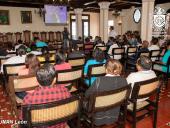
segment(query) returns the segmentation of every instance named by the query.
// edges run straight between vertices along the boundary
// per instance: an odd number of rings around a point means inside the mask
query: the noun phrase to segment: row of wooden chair
[[[24,33],[20,32],[13,33],[9,32],[4,34],[2,33],[0,33],[0,41],[1,43],[12,42],[16,43],[19,40],[23,40],[24,42],[24,43],[28,44],[30,43],[32,39],[31,38],[31,31],[27,30],[26,30],[24,31],[22,32]],[[62,33],[59,31],[55,32],[51,31],[49,32],[32,32],[32,38],[37,37],[39,37],[42,41],[47,42],[62,42]],[[22,35],[23,33],[23,37]]]
[[[131,91],[130,86],[126,86],[113,91],[108,91],[95,93],[88,99],[80,97],[82,95],[74,96],[71,98],[65,100],[49,103],[38,105],[24,105],[22,110],[23,118],[23,119],[28,121],[28,122],[25,127],[30,128],[36,126],[48,126],[56,124],[67,121],[76,117],[78,118],[77,121],[77,126],[74,126],[74,128],[80,128],[80,113],[82,113],[83,121],[84,122],[85,122],[86,127],[93,128],[95,127],[94,123],[95,113],[100,112],[104,112],[111,109],[118,107],[116,106],[121,106],[118,123],[119,128],[120,126],[125,127],[125,121],[127,117],[127,112],[132,118],[131,120],[127,120],[132,122],[133,128],[137,127],[136,126],[137,121],[141,120],[142,119],[147,115],[151,115],[153,111],[153,120],[154,118],[153,124],[153,128],[156,128],[158,105],[158,104],[160,89],[160,84],[158,79],[156,78],[151,79],[153,80],[149,80],[135,83],[135,85],[132,91],[132,94],[130,98],[130,100],[129,97]],[[27,80],[24,81],[30,81],[31,75],[30,78],[18,76],[19,77],[11,77],[10,79],[10,83],[14,83],[13,85],[9,85],[11,88],[11,86],[15,86],[20,83],[23,83],[23,78]],[[88,105],[90,105],[86,107],[89,109],[84,108],[83,110],[82,105],[82,98],[84,102],[85,101],[88,101]],[[138,99],[145,98],[149,98],[147,97],[152,97],[152,99],[147,99],[147,100],[142,102],[142,103],[137,102]],[[137,116],[141,111],[145,111],[144,115]],[[128,98],[130,103],[127,102]]]
[[[26,88],[22,88],[23,87],[18,85],[23,85],[23,83],[29,83],[25,81],[31,81],[31,79],[33,79],[35,82],[35,76],[32,76],[33,78],[28,78],[31,76],[14,76],[12,75],[17,75],[16,71],[17,72],[19,71],[15,70],[19,68],[15,66],[17,66],[18,65],[4,65],[4,74],[7,79],[10,75],[9,83],[8,81],[9,85],[6,87],[9,87],[9,94],[11,98],[12,104],[13,102],[12,108],[13,106],[12,110],[16,112],[14,113],[17,113],[17,106],[18,106],[22,103],[17,101],[19,101],[15,96],[15,92],[22,91],[26,91],[34,88],[37,87],[37,83],[33,82],[28,82],[33,84],[35,85],[31,85]],[[66,84],[68,83],[75,86],[67,87],[71,90],[73,90],[73,92],[79,90],[79,86],[80,86],[79,82],[83,77],[83,71],[82,66],[83,66],[85,62],[85,58],[78,58],[81,60],[72,59],[74,60],[68,60],[69,63],[73,65],[74,68],[73,69],[59,72],[58,73],[56,77],[58,78],[58,83],[62,84]],[[94,65],[89,67],[89,72],[88,70],[87,78],[90,80],[91,77],[97,76],[101,76],[105,75],[105,69],[102,63],[98,65]],[[31,123],[32,120],[28,117],[24,117],[26,118],[30,121],[30,125],[35,125]],[[19,64],[18,66],[23,66],[25,64]],[[135,114],[134,113],[135,112],[133,109],[133,112],[131,111],[131,113]],[[154,110],[156,114],[156,110],[154,108]],[[133,118],[136,118],[134,115],[133,116]],[[68,76],[73,76],[71,77],[66,77]],[[138,112],[138,109],[135,111]],[[53,122],[57,122],[56,120]],[[142,84],[137,83],[140,85]],[[17,88],[20,87],[22,87],[21,88]],[[132,110],[132,108],[131,106],[131,110]],[[137,121],[137,119],[134,120]],[[91,123],[94,124],[94,122]],[[76,68],[79,67],[81,68]],[[26,80],[21,80],[24,79]],[[28,107],[27,105],[26,108]],[[63,122],[63,117],[62,120]],[[53,61],[52,63],[54,63]],[[12,72],[13,70],[14,72]],[[140,96],[139,98],[141,98]],[[138,106],[137,108],[139,108]],[[59,119],[58,117],[57,119]],[[43,125],[45,125],[44,123]],[[80,62],[82,63],[79,63]],[[75,88],[72,88],[73,87]],[[133,93],[132,94],[133,96]],[[132,103],[133,105],[133,102]]]

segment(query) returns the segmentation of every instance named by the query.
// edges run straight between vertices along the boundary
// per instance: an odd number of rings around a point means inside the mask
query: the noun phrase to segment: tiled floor
[[[170,124],[169,126],[167,125],[170,120],[170,89],[167,90],[163,90],[161,93],[160,101],[159,103],[158,120],[157,127],[160,128],[170,128]],[[5,95],[4,94],[2,89],[0,85],[0,128],[11,128],[12,124],[5,124],[7,125],[1,124],[3,119],[4,120],[15,120],[15,117],[11,116],[10,107],[10,103],[7,96]],[[137,123],[137,128],[152,128],[152,121],[151,117],[148,117],[143,120]],[[127,122],[126,128],[130,128],[132,126]],[[112,128],[112,126],[106,126],[102,128]],[[12,128],[15,128],[14,125]],[[170,86],[168,87],[170,88]]]

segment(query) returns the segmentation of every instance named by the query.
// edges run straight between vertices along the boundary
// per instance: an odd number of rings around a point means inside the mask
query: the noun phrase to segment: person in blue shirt
[[[35,37],[34,39],[36,47],[38,48],[47,47],[48,46],[47,43],[43,42],[39,40],[39,37]]]
[[[162,59],[162,63],[165,64],[169,63],[168,62],[168,60],[170,56],[170,40],[168,41],[167,42],[167,50]],[[162,70],[163,72],[167,72],[167,67],[163,66],[162,65]],[[169,68],[170,69],[170,66],[169,64]],[[169,69],[169,72],[170,72],[170,70]]]
[[[96,48],[94,52],[93,53],[93,59],[88,60],[85,65],[84,68],[84,75],[86,76],[88,72],[88,69],[90,65],[106,63],[105,55],[103,51],[97,48]],[[96,79],[96,77],[92,77],[91,80],[91,86],[92,84]],[[85,82],[89,87],[89,79],[86,79]]]

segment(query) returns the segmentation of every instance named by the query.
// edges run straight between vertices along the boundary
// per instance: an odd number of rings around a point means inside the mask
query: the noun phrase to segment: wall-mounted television
[[[67,22],[67,6],[60,6],[48,5],[44,5],[45,11],[45,23],[49,25],[51,24],[55,25],[53,24],[66,24]]]

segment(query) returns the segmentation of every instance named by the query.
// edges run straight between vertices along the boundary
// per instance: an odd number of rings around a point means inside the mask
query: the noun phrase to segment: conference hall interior
[[[170,0],[0,0],[0,128],[112,128],[116,127],[121,128],[170,128]]]

